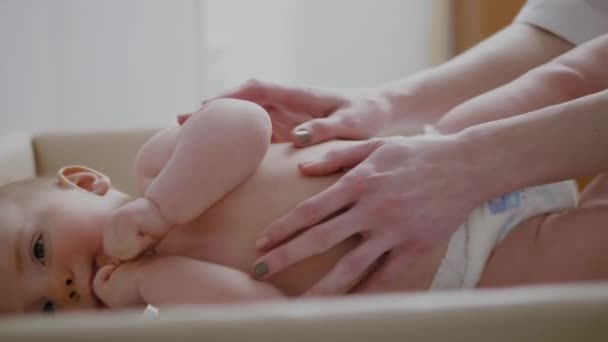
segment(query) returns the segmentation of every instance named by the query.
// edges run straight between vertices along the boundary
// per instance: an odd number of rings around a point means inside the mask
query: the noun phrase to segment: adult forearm
[[[608,89],[564,104],[549,107],[536,111],[502,120],[494,121],[471,127],[458,133],[469,149],[473,174],[480,182],[479,186],[485,193],[485,198],[491,198],[500,194],[530,186],[568,179],[583,177],[608,172]]]
[[[464,53],[441,65],[421,72],[411,77],[384,86],[382,90],[388,97],[395,110],[394,123],[432,123],[455,106],[482,93],[511,81],[531,69],[550,60],[572,48],[571,44],[558,37],[527,24],[515,23]]]
[[[605,66],[605,62],[608,58],[608,34],[580,46],[525,74],[514,81],[472,99],[454,108],[437,122],[436,128],[445,133],[456,132],[467,127],[486,122],[500,119],[537,110],[548,106],[562,103],[603,90],[608,88],[608,70]]]

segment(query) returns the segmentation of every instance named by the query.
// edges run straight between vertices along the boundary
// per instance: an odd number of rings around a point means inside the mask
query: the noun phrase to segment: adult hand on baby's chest
[[[130,307],[144,304],[141,299],[137,279],[137,273],[141,263],[137,262],[129,262],[116,265],[107,265],[98,270],[93,280],[93,290],[96,296],[107,306],[111,308],[119,308]]]

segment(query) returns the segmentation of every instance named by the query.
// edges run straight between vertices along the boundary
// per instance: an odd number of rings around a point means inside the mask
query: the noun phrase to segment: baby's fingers
[[[109,284],[109,280],[112,274],[117,266],[115,265],[105,265],[97,271],[94,277],[92,285],[93,290],[96,296],[101,299],[105,303],[107,303],[107,299],[110,294],[111,290]]]
[[[104,233],[104,242],[103,240],[104,253],[110,257],[122,260],[129,260],[134,258],[141,254],[150,246],[154,243],[154,240],[148,236],[143,235],[139,233],[137,227],[128,226],[120,223],[116,226],[107,228]]]
[[[162,216],[159,211],[151,201],[145,198],[139,198],[118,209],[108,220],[104,229],[104,250],[107,255],[122,260],[129,260],[136,257],[158,242],[166,235],[170,228],[169,224]]]

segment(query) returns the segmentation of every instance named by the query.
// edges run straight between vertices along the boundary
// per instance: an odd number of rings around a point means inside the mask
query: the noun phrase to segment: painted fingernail
[[[256,242],[256,249],[261,250],[259,249],[264,249],[269,243],[270,241],[268,237],[260,237]]]
[[[297,129],[294,134],[296,138],[300,144],[308,144],[311,140],[311,134],[308,130],[304,129]]]
[[[269,273],[269,268],[267,264],[268,263],[263,262],[259,262],[261,263],[256,264],[254,268],[254,273],[256,277],[262,277]]]

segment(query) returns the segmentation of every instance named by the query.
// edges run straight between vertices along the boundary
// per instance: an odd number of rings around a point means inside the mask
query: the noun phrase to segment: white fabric
[[[144,316],[158,316],[159,312],[159,310],[155,307],[151,305],[147,305],[147,306],[143,312]]]
[[[472,212],[466,222],[454,233],[449,242],[447,250],[431,284],[431,290],[438,289],[471,288],[476,287],[490,255],[495,246],[514,228],[523,221],[538,214],[559,211],[576,206],[578,199],[578,192],[574,181],[567,181],[534,187],[507,194],[486,203]]]
[[[526,4],[515,19],[515,22],[521,22],[531,24],[542,28],[559,36],[575,45],[579,45],[598,36],[608,33],[608,0],[528,0]]]

